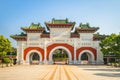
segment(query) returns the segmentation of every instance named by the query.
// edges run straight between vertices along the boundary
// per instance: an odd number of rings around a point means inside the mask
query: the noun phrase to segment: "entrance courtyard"
[[[120,68],[115,68],[107,66],[101,65],[16,65],[16,66],[0,68],[0,80],[120,80]]]

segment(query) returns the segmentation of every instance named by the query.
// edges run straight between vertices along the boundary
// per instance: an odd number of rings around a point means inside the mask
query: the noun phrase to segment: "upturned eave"
[[[46,29],[44,28],[39,28],[35,29],[27,28],[22,27],[21,29],[26,32],[36,33],[40,33],[44,31]]]
[[[11,36],[9,36],[17,41],[27,41],[27,36],[23,36],[13,35]]]

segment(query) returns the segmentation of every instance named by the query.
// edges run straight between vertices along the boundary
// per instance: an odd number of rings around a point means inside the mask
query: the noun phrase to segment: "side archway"
[[[93,52],[92,52],[89,50],[84,50],[81,52],[80,53],[78,57],[78,60],[81,64],[81,60],[82,61],[85,54],[86,54],[87,58],[88,59],[84,59],[89,62],[87,63],[91,63],[90,64],[95,62],[95,58]]]
[[[91,47],[82,47],[78,49],[77,49],[76,53],[76,57],[78,61],[79,55],[80,55],[82,51],[86,50],[92,52],[92,53],[94,56],[94,60],[98,59],[97,58],[97,53],[96,49],[95,49]]]
[[[38,51],[36,50],[32,50],[28,52],[26,56],[26,61],[27,63],[31,63],[31,59],[32,61],[31,56],[34,52],[35,53],[38,55],[39,55],[39,63],[42,62],[42,54]]]
[[[40,59],[44,60],[44,49],[43,49],[39,47],[29,47],[25,49],[24,50],[24,60],[26,60],[26,57],[29,52],[34,50],[38,52],[39,52],[39,55],[40,53],[42,58]]]

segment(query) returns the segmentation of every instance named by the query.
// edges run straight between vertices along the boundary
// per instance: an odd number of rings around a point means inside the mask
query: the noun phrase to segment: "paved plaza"
[[[16,66],[0,68],[0,80],[120,80],[120,68],[113,68],[108,66],[98,65],[100,66],[96,65],[98,66],[92,65],[16,65]]]

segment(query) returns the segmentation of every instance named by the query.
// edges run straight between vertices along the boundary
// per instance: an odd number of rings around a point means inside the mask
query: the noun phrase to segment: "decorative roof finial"
[[[66,18],[66,23],[68,23],[68,18]]]
[[[54,23],[55,19],[54,17],[52,20],[52,23]]]

